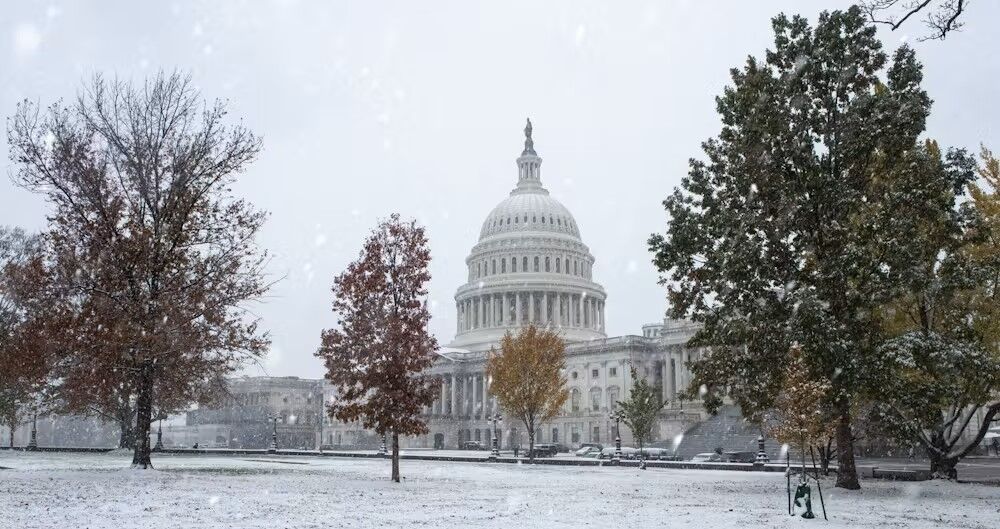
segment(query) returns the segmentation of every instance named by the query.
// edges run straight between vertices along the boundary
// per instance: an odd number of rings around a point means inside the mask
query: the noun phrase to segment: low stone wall
[[[153,452],[161,454],[194,455],[257,456],[277,455],[282,456],[331,457],[381,459],[386,457],[374,452],[348,451],[280,450],[273,452],[263,449],[236,449],[214,448],[197,449],[185,448],[167,448]],[[771,463],[763,465],[747,463],[673,461],[647,460],[646,467],[652,469],[717,470],[750,472],[754,471],[773,472],[785,472],[786,464]],[[503,456],[491,460],[488,452],[476,452],[466,456],[438,454],[428,449],[427,453],[409,453],[399,455],[404,460],[445,461],[453,462],[527,464],[528,458]],[[922,481],[930,479],[930,470],[909,470],[858,466],[858,474],[864,478],[903,481]],[[553,458],[537,458],[533,464],[541,465],[599,467],[608,466],[639,467],[639,460],[622,460],[618,462],[588,458],[557,457]],[[48,452],[108,453],[114,448],[83,448],[39,447],[35,451]],[[26,447],[0,447],[0,450],[28,451]],[[832,465],[830,471],[836,473],[836,466]]]

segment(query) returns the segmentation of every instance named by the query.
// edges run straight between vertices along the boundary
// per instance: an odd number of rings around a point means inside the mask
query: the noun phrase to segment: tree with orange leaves
[[[565,362],[565,343],[556,332],[529,324],[514,335],[508,331],[502,339],[499,352],[493,348],[487,361],[486,373],[491,380],[490,389],[503,409],[522,421],[528,433],[529,441],[529,459],[534,460],[534,443],[536,426],[551,420],[559,414],[569,395],[564,374]]]

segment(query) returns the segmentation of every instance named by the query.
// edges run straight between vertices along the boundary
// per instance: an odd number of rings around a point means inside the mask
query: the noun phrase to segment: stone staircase
[[[684,460],[688,460],[695,455],[701,453],[713,452],[720,447],[725,451],[751,451],[756,452],[758,448],[757,439],[760,432],[759,428],[745,421],[740,412],[738,407],[733,405],[726,405],[721,407],[716,415],[710,416],[705,420],[694,425],[685,432],[683,438],[677,448],[676,454]],[[780,451],[780,446],[775,440],[765,440],[765,450],[772,461],[776,461]],[[672,447],[672,441],[665,441],[667,449]]]

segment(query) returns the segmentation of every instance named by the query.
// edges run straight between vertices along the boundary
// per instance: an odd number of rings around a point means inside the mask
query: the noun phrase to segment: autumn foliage
[[[358,258],[335,278],[332,290],[334,296],[333,311],[337,318],[337,326],[323,331],[317,356],[323,359],[327,370],[326,379],[336,387],[338,397],[328,405],[328,413],[334,419],[345,422],[358,422],[382,436],[392,435],[392,480],[399,483],[399,435],[425,435],[429,430],[422,416],[423,407],[432,403],[440,388],[440,380],[422,372],[431,367],[436,357],[437,341],[428,331],[429,313],[426,302],[430,255],[424,230],[413,221],[404,222],[396,213],[379,225],[366,240]]]
[[[493,348],[487,361],[486,372],[491,381],[490,391],[495,395],[502,409],[523,423],[529,435],[529,458],[534,459],[534,439],[537,426],[554,418],[559,414],[569,396],[563,371],[565,367],[565,343],[556,332],[529,324],[514,335],[508,331],[501,340],[499,351]]]
[[[226,108],[220,103],[206,106],[186,76],[161,74],[139,85],[96,77],[69,107],[58,103],[43,111],[26,100],[10,121],[9,140],[17,184],[43,195],[52,207],[41,253],[12,274],[20,298],[30,305],[24,350],[37,360],[17,364],[45,369],[69,411],[109,415],[121,411],[123,421],[135,424],[134,467],[150,468],[150,425],[157,415],[179,410],[204,397],[243,362],[261,357],[270,343],[248,304],[263,297],[270,285],[263,276],[268,254],[258,249],[254,240],[267,215],[232,194],[231,185],[260,149],[260,140],[242,125],[226,126]]]

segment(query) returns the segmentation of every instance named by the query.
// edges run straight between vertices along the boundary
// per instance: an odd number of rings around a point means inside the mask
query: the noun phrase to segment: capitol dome
[[[541,183],[540,168],[542,160],[534,150],[530,119],[525,129],[525,147],[517,161],[518,179],[516,187],[489,214],[483,222],[478,241],[467,258],[468,282],[459,288],[455,297],[458,314],[456,337],[451,346],[473,351],[485,351],[497,344],[507,330],[514,331],[529,323],[557,330],[567,342],[604,338],[604,307],[606,292],[592,277],[594,258],[582,240],[576,220],[565,206],[551,196]]]

